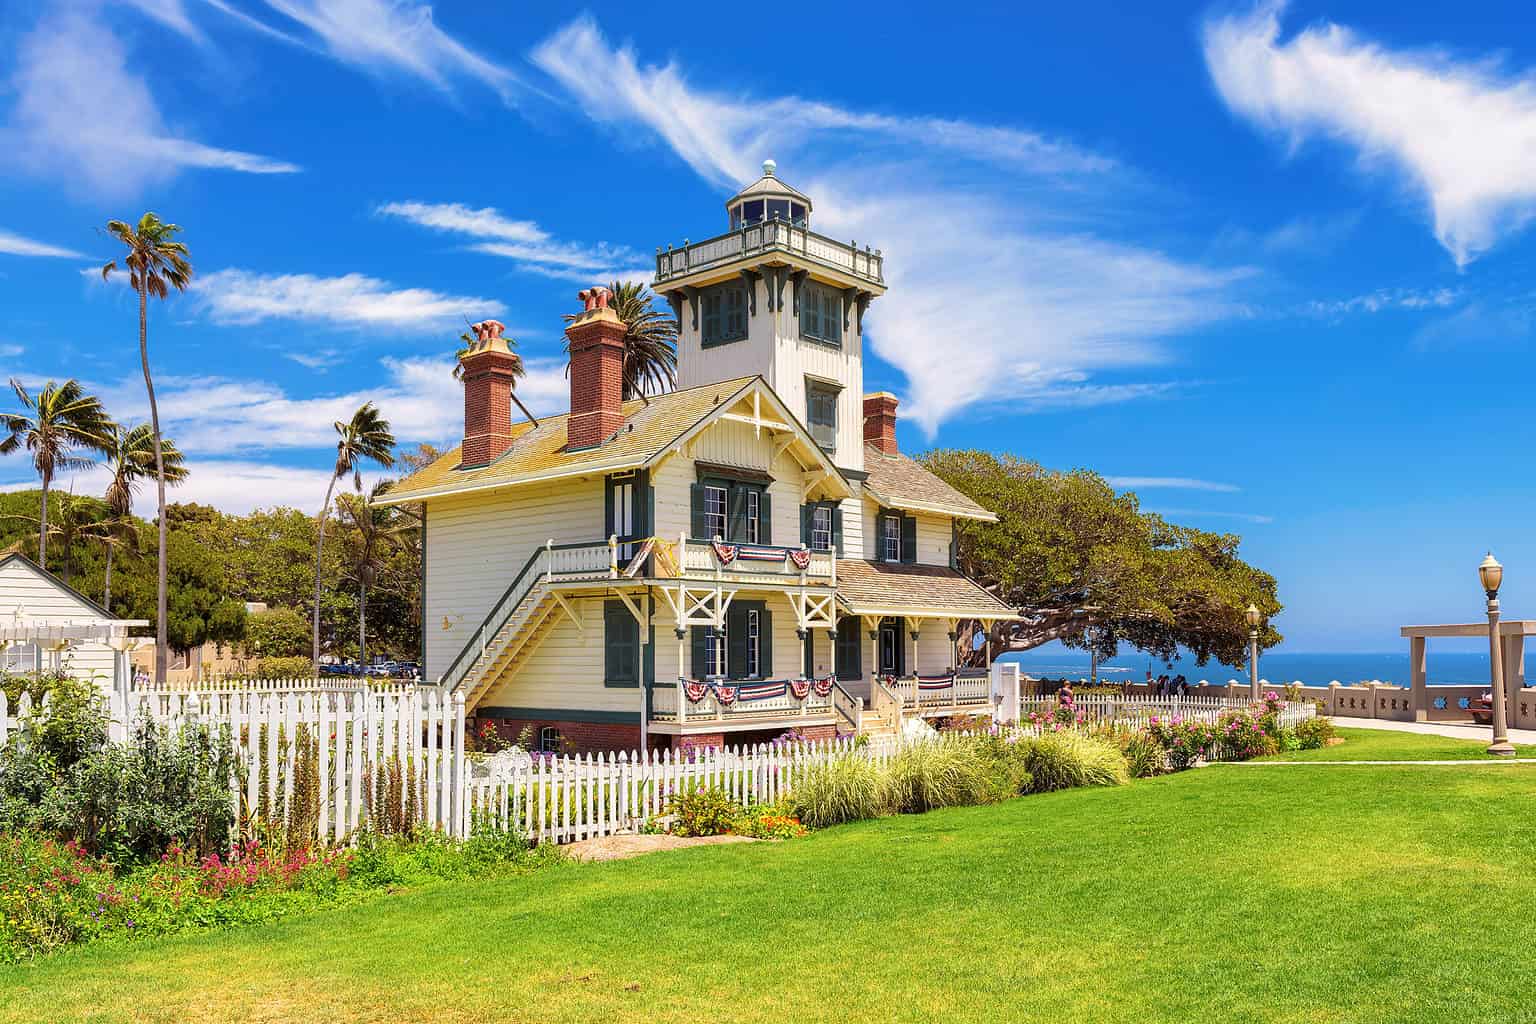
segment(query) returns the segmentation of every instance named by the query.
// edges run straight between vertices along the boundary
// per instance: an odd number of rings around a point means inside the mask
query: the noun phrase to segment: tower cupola
[[[763,175],[740,191],[727,202],[731,231],[768,221],[782,221],[803,228],[809,228],[812,204],[808,197],[776,177],[776,162],[770,159],[763,162]]]

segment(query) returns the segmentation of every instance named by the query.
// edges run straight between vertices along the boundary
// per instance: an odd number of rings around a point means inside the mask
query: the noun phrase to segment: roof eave
[[[967,508],[940,503],[926,502],[892,496],[866,484],[865,488],[879,503],[888,507],[908,511],[925,512],[972,520],[995,523],[1000,521],[996,514],[979,507]]]
[[[578,466],[564,467],[554,470],[464,484],[453,484],[406,493],[391,491],[385,496],[370,503],[381,507],[413,503],[436,498],[483,492],[532,483],[644,467],[655,457],[633,454],[624,458],[583,463]]]

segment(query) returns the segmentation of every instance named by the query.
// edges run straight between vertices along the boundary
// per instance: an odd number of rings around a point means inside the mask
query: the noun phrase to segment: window
[[[768,220],[788,221],[790,217],[790,203],[788,199],[769,198],[766,202],[766,215]]]
[[[759,199],[744,202],[741,206],[743,225],[750,225],[762,222],[764,215],[764,201]]]
[[[718,537],[723,538],[727,536],[726,518],[727,498],[727,489],[721,486],[707,485],[704,488],[704,520],[706,537],[712,539]]]
[[[760,528],[760,514],[761,492],[755,489],[745,490],[746,507],[745,512],[745,539],[747,543],[759,544]]]
[[[604,685],[611,687],[634,687],[639,685],[640,642],[639,625],[634,616],[622,601],[607,601],[604,605]]]
[[[824,504],[819,504],[812,509],[811,532],[809,545],[813,550],[822,551],[832,551],[833,539],[833,510],[831,506]]]
[[[803,204],[797,203],[792,203],[790,208],[791,210],[790,218],[793,224],[803,227],[807,225],[806,214],[806,209]]]
[[[715,286],[705,290],[701,295],[701,324],[702,346],[709,347],[747,338],[747,295],[745,283],[733,282]]]
[[[551,726],[545,726],[540,729],[539,736],[539,751],[550,753],[559,753],[563,749],[564,739],[558,728]]]
[[[0,672],[9,673],[31,673],[39,670],[39,647],[34,643],[17,643],[5,648],[3,654],[0,654]]]
[[[881,556],[883,560],[890,562],[901,562],[901,520],[894,516],[883,516],[881,522]]]
[[[635,535],[634,526],[634,485],[632,481],[615,481],[610,489],[609,510],[609,535],[618,537],[622,541]],[[626,565],[634,550],[634,543],[621,543],[618,553],[619,559]]]
[[[807,395],[807,420],[811,435],[818,445],[829,450],[835,447],[836,443],[838,388],[820,382],[808,380],[806,385]]]
[[[842,338],[842,295],[838,290],[809,280],[802,282],[800,293],[800,333],[802,338],[839,346]]]
[[[757,678],[760,674],[761,613],[755,609],[746,611],[745,664],[745,675],[750,678]]]

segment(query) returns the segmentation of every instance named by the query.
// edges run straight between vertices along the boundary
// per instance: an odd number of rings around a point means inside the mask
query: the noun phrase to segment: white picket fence
[[[1254,703],[1247,697],[1184,695],[1163,696],[1089,694],[1074,697],[1073,705],[1088,724],[1108,721],[1121,722],[1143,722],[1151,716],[1176,716],[1213,721],[1225,712],[1245,710]],[[1053,713],[1058,707],[1057,696],[1051,695],[1021,698],[1021,713],[1026,719],[1031,712]]]

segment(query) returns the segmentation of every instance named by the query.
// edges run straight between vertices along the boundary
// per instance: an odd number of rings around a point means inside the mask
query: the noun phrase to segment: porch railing
[[[722,542],[718,550],[713,542],[683,537],[677,541],[682,554],[677,566],[679,575],[695,577],[704,576],[738,579],[767,576],[777,582],[797,580],[803,578],[820,583],[835,583],[836,569],[835,553],[811,550],[801,546],[796,547]],[[664,563],[653,570],[656,576],[666,575]],[[807,562],[803,569],[797,562],[797,558]]]
[[[961,673],[926,676],[893,677],[886,680],[887,687],[900,699],[904,709],[930,710],[937,708],[984,708],[991,704],[990,678],[986,675]]]
[[[661,284],[668,280],[729,263],[746,257],[776,251],[798,255],[852,276],[878,284],[883,284],[883,257],[880,251],[833,239],[787,221],[773,220],[745,226],[715,237],[657,251],[656,283]]]
[[[824,719],[833,715],[833,703],[836,690],[824,696],[819,694],[809,680],[780,679],[765,681],[725,681],[701,683],[693,680],[681,680],[675,685],[658,683],[652,691],[651,716],[653,721],[674,721],[679,723],[732,722],[755,720],[775,721],[805,719]],[[703,688],[697,701],[689,699],[688,684]],[[794,688],[804,685],[807,689],[804,698],[795,697]]]

